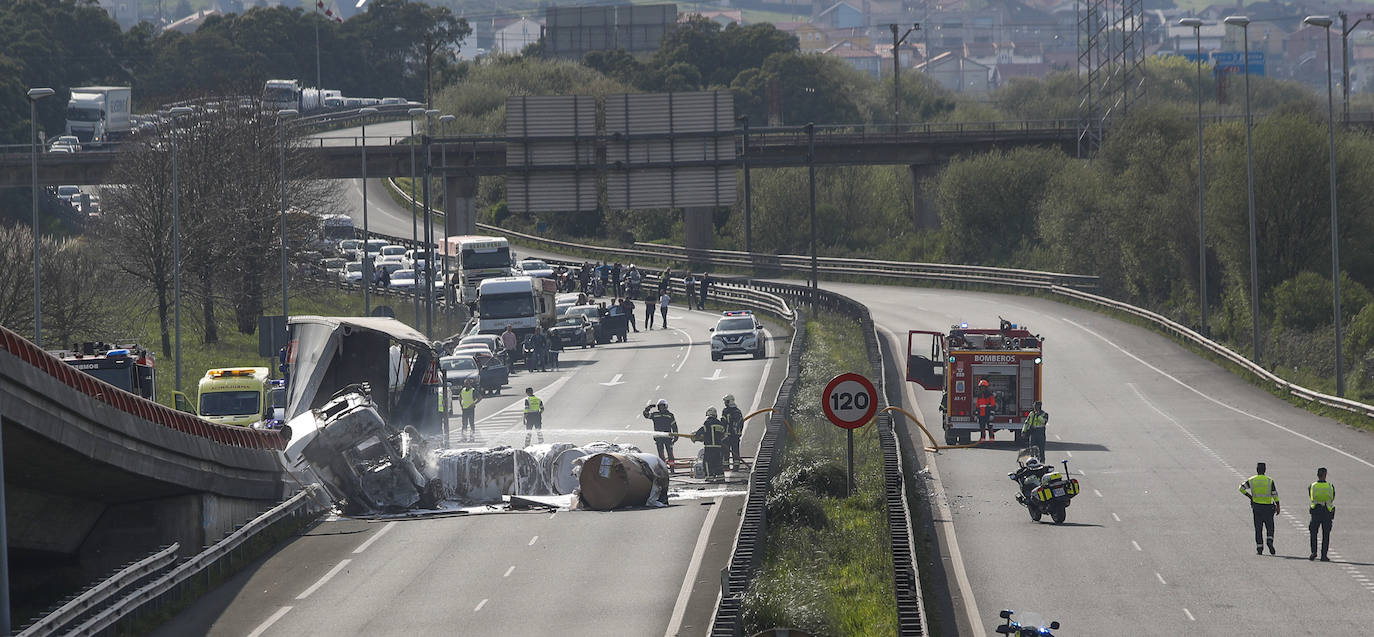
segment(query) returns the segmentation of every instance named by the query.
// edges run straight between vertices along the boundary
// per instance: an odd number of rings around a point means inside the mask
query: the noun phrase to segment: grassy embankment
[[[267,366],[277,375],[272,360],[259,357],[259,334],[241,334],[232,324],[232,307],[224,306],[218,308],[220,342],[213,344],[204,344],[201,330],[192,327],[194,318],[188,314],[197,310],[189,302],[183,310],[182,352],[182,390],[194,401],[198,382],[207,369],[235,366]],[[289,301],[291,315],[364,316],[364,302],[360,291],[348,292],[315,284],[293,283]],[[158,377],[157,402],[173,407],[175,358],[157,350]],[[417,323],[412,300],[407,298],[373,295],[373,306],[386,305],[393,309],[398,320],[423,330],[424,316],[423,305]],[[156,312],[149,312],[134,324],[132,340],[150,348],[159,349],[160,338]],[[446,337],[461,328],[460,324],[444,320],[437,310],[433,331],[437,337]],[[280,302],[280,295],[269,299],[269,312],[277,314],[270,309]]]
[[[845,433],[827,421],[816,398],[831,377],[846,370],[869,374],[862,333],[854,321],[841,315],[822,314],[807,322],[806,344],[796,402],[789,417],[796,438],[788,440],[768,504],[769,523],[763,566],[746,596],[744,613],[746,633],[782,626],[805,630],[815,635],[893,635],[896,631],[892,565],[883,510],[882,457],[874,424],[855,431],[856,493],[845,499]]]

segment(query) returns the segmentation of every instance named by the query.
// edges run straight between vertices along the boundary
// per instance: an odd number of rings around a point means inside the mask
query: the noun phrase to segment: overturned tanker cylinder
[[[289,441],[283,455],[284,464],[300,482],[321,482],[349,514],[397,511],[419,506],[433,509],[444,494],[423,435],[440,431],[436,348],[421,333],[391,318],[300,316],[291,318],[287,352],[288,370],[286,424],[280,433]]]
[[[648,506],[667,506],[670,473],[666,464],[654,454],[597,453],[581,458],[578,495],[581,505],[594,510],[610,510],[623,507]]]
[[[442,481],[445,497],[471,504],[500,502],[503,495],[551,495],[548,481],[537,457],[526,450],[503,446],[490,449],[453,449],[441,451],[437,454],[438,474]]]

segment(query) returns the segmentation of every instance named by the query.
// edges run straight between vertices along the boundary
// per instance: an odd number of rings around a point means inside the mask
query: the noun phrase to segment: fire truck
[[[929,390],[943,391],[940,408],[946,445],[968,443],[972,434],[980,431],[975,405],[979,383],[985,380],[995,401],[990,422],[994,430],[1012,430],[1019,443],[1021,429],[1035,402],[1041,400],[1043,351],[1043,338],[1020,326],[1000,318],[999,328],[971,328],[965,323],[951,326],[948,333],[912,330],[908,334],[907,380]]]
[[[153,353],[135,344],[124,344],[120,345],[97,342],[85,342],[73,345],[70,350],[54,350],[49,352],[67,364],[87,374],[121,389],[150,400],[155,400],[155,361]]]

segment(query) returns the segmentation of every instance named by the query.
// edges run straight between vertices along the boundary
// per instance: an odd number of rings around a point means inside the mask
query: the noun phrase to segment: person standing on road
[[[461,421],[460,440],[470,439],[475,441],[475,407],[481,399],[480,392],[476,389],[474,380],[470,378],[465,381],[464,386],[459,393],[459,398],[461,413]]]
[[[666,330],[668,328],[667,319],[668,308],[671,301],[671,298],[667,291],[664,291],[662,295],[659,299],[659,306],[660,310],[662,327]]]
[[[536,327],[534,332],[531,337],[531,344],[539,371],[547,371],[548,367],[549,342],[542,327]]]
[[[1280,511],[1279,498],[1274,480],[1266,475],[1266,463],[1258,462],[1256,468],[1256,474],[1240,484],[1239,491],[1251,501],[1257,555],[1262,555],[1266,544],[1272,556],[1276,553],[1273,541],[1275,530],[1274,518]]]
[[[990,390],[989,383],[986,379],[980,379],[975,390],[975,411],[980,427],[980,442],[985,439],[995,441],[995,430],[991,423],[992,414],[996,404],[996,399]]]
[[[696,281],[693,275],[689,271],[684,278],[684,286],[685,296],[687,301],[686,305],[688,310],[692,309],[693,302],[692,301],[695,296],[695,287]]]
[[[513,325],[508,324],[505,329],[500,338],[506,357],[506,363],[508,368],[512,367],[517,357],[519,345],[518,338],[514,332]]]
[[[674,414],[669,410],[667,400],[659,399],[655,405],[647,405],[642,412],[643,417],[652,421],[652,425],[655,432],[661,432],[670,434],[679,432]],[[654,437],[658,457],[668,463],[675,461],[673,446],[676,438],[670,435]]]
[[[634,332],[638,332],[635,315],[634,313],[635,307],[634,301],[630,296],[626,296],[622,301],[621,308],[626,315],[630,327]]]
[[[668,291],[671,281],[672,275],[671,268],[665,268],[661,274],[657,289],[657,293],[660,295],[664,294]]]
[[[1308,490],[1310,502],[1310,521],[1309,525],[1310,551],[1309,560],[1316,560],[1318,553],[1318,530],[1321,529],[1321,546],[1320,557],[1321,561],[1329,561],[1328,554],[1330,533],[1333,525],[1335,508],[1334,504],[1335,492],[1334,485],[1327,481],[1327,469],[1323,467],[1317,470],[1317,481],[1311,484]]]
[[[708,271],[703,274],[699,284],[699,296],[698,309],[703,311],[708,297],[709,288],[712,284],[712,279]]]
[[[646,330],[652,330],[654,321],[656,296],[653,291],[646,291],[644,300],[645,308],[645,318]]]
[[[613,295],[617,297],[621,297],[622,271],[621,263],[616,262],[611,267],[610,275],[613,291],[614,289]]]
[[[741,411],[736,405],[733,394],[728,394],[723,397],[724,407],[721,412],[721,420],[725,428],[724,447],[722,454],[722,462],[731,460],[731,470],[739,470],[745,464],[740,451],[740,442],[745,419]]]
[[[1030,446],[1035,449],[1036,455],[1043,463],[1045,458],[1046,433],[1045,429],[1049,416],[1042,408],[1042,401],[1035,401],[1033,410],[1027,417],[1021,433],[1027,437]]]
[[[530,446],[531,430],[538,432],[538,442],[542,444],[544,440],[542,432],[542,414],[544,410],[544,402],[535,395],[532,387],[527,387],[525,392],[526,396],[524,400],[523,412],[526,431],[525,446]]]
[[[713,406],[706,409],[706,418],[702,426],[693,434],[692,439],[703,443],[707,480],[713,480],[723,478],[723,472],[721,452],[721,445],[725,436],[725,428],[717,416],[717,411]]]

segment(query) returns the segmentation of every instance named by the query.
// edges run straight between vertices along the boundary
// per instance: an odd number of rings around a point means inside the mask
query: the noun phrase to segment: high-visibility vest
[[[460,406],[464,409],[472,408],[476,403],[476,390],[466,387],[460,391]]]
[[[542,400],[535,396],[528,396],[525,400],[524,413],[531,413],[542,412]]]
[[[1246,493],[1247,486],[1253,503],[1258,504],[1272,504],[1277,501],[1275,485],[1273,480],[1265,475],[1254,475],[1240,486],[1240,492]]]
[[[1041,428],[1045,427],[1048,419],[1048,414],[1042,411],[1036,411],[1031,413],[1027,419],[1026,423],[1029,428]]]
[[[1319,506],[1324,506],[1329,510],[1334,510],[1334,485],[1325,481],[1319,481],[1311,484],[1309,487],[1310,508],[1315,509]]]

